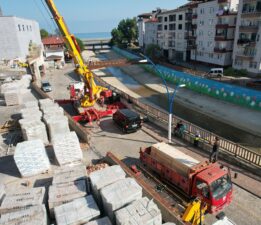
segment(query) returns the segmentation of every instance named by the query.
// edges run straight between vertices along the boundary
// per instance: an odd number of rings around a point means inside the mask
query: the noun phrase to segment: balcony
[[[220,9],[216,15],[216,16],[220,17],[229,16],[236,16],[237,14],[237,12],[232,11],[228,10]]]
[[[221,24],[216,24],[216,29],[228,29],[229,25],[227,24],[223,24],[219,23]]]
[[[256,9],[258,10],[246,10],[242,11],[241,17],[244,18],[249,18],[260,17],[261,15],[261,9]]]
[[[237,44],[240,45],[246,45],[255,46],[256,45],[256,41],[255,40],[247,39],[238,39]]]
[[[185,35],[184,39],[185,38],[187,40],[195,40],[196,38],[196,36],[192,35]]]
[[[256,25],[251,25],[249,26],[240,26],[239,29],[240,32],[247,32],[256,33],[258,31],[259,27]]]
[[[225,48],[215,47],[214,50],[215,53],[223,53],[232,52],[232,50],[230,49]]]
[[[235,39],[231,38],[228,38],[227,35],[223,34],[216,34],[215,39],[215,41],[232,41]]]
[[[219,4],[224,3],[229,3],[231,1],[229,0],[218,0],[218,2]]]
[[[197,29],[197,24],[192,24],[191,27],[193,29]]]
[[[198,15],[197,17],[197,14],[193,14],[192,17],[192,19],[197,19]]]

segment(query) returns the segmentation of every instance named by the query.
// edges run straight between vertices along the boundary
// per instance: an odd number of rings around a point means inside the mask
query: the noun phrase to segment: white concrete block
[[[28,208],[14,212],[9,213],[5,214],[2,214],[0,220],[0,225],[47,225],[47,215],[46,210],[44,205],[40,205],[38,206],[32,206]]]
[[[101,195],[105,213],[108,215],[112,222],[114,222],[114,211],[115,211],[125,206],[134,201],[142,198],[142,189],[133,178],[125,178],[107,186],[106,186],[100,190]]]
[[[146,225],[161,225],[162,223],[162,217],[161,212],[157,206],[153,201],[154,200],[150,200],[146,197],[143,198],[135,201],[123,208],[118,210],[115,212],[116,224],[119,225],[141,225],[139,224]]]
[[[57,225],[78,225],[86,223],[93,219],[97,218],[100,214],[100,212],[96,203],[92,195],[90,195],[85,197],[77,199],[73,201],[59,206],[54,208],[55,216],[55,217]]]
[[[27,177],[47,172],[50,168],[50,164],[43,142],[40,140],[34,140],[30,141],[25,141],[17,144],[14,155],[14,159],[18,169],[22,176],[23,177]]]
[[[81,150],[78,138],[75,132],[69,132],[71,133],[66,133],[62,135],[54,135],[52,142],[53,142],[53,147],[57,161],[58,161],[59,165],[63,165],[81,161],[83,158],[82,150]]]
[[[4,198],[0,207],[0,214],[8,213],[18,211],[32,206],[41,205],[44,203],[45,189],[44,187],[41,187],[37,188],[32,188],[18,189],[15,191],[9,191],[11,192],[6,191],[6,194]]]

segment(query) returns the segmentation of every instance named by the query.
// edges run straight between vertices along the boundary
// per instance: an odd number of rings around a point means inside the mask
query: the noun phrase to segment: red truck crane
[[[217,163],[201,162],[185,154],[174,147],[163,142],[152,145],[147,148],[141,148],[140,157],[141,162],[154,171],[164,180],[178,188],[184,195],[190,199],[199,198],[201,202],[207,205],[207,212],[214,213],[221,210],[232,201],[232,183],[229,169]]]

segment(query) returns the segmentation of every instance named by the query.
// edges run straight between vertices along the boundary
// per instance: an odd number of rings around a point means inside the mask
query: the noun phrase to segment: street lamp
[[[152,61],[151,59],[150,59],[146,56],[142,54],[141,54],[145,59],[146,60],[151,64],[152,64],[153,67],[159,74],[167,91],[168,104],[169,108],[168,110],[169,114],[168,127],[168,142],[171,143],[171,139],[172,133],[171,129],[172,127],[172,120],[173,104],[175,96],[179,88],[185,87],[186,86],[185,84],[181,84],[177,85],[177,86],[172,94],[172,96],[167,85],[167,83],[166,81],[159,70],[158,70],[156,66]]]

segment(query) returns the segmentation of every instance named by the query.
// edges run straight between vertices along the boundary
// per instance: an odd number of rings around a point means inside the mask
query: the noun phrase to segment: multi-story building
[[[144,49],[145,45],[145,44],[149,44],[147,43],[145,43],[145,28],[147,27],[148,31],[149,32],[153,35],[152,36],[154,35],[152,29],[155,26],[152,24],[148,24],[146,27],[146,22],[154,21],[157,14],[161,12],[162,10],[159,8],[156,9],[149,13],[145,13],[138,15],[137,19],[138,33],[138,39],[139,47]],[[148,41],[152,41],[152,38],[151,40],[148,34],[146,35],[147,39],[146,40]]]
[[[185,61],[190,59],[190,43],[189,37],[192,36],[192,29],[191,25],[192,21],[192,9],[196,2],[192,2],[175,9],[162,12],[157,15],[158,22],[157,37],[157,41],[163,52],[163,55],[171,61]]]
[[[148,20],[145,22],[145,26],[144,43],[144,47],[146,50],[146,47],[150,44],[157,44],[157,34],[158,20],[155,18],[153,18]]]
[[[193,31],[190,39],[195,40],[194,50],[192,46],[191,55],[191,60],[197,61],[205,63],[210,64],[221,66],[227,66],[232,65],[232,57],[234,38],[236,23],[238,0],[211,0],[199,3],[198,3],[197,7],[193,7],[192,22],[192,27]]]
[[[261,0],[240,0],[239,5],[237,21],[237,25],[235,39],[233,55],[233,67],[237,69],[247,69],[250,73],[257,74],[261,73]]]
[[[0,60],[5,59],[9,60],[17,58],[25,59],[29,52],[29,45],[32,44],[41,45],[41,41],[39,25],[36,21],[20,18],[13,16],[0,16]]]

